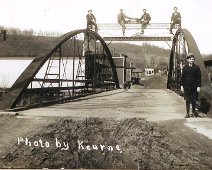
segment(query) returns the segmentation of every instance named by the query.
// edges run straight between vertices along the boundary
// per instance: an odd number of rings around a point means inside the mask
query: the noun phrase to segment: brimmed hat
[[[193,53],[188,53],[186,57],[186,59],[191,58],[191,57],[195,58]]]
[[[92,10],[88,10],[88,12],[92,12]]]

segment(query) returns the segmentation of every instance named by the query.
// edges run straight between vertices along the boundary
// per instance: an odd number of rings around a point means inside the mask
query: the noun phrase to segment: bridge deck
[[[132,86],[132,88],[127,90],[120,89],[106,92],[85,97],[76,102],[65,103],[63,104],[46,107],[27,110],[20,112],[22,118],[45,117],[62,117],[66,116],[76,118],[96,117],[105,118],[119,119],[132,118],[143,118],[149,121],[153,121],[157,122],[169,120],[180,120],[184,121],[187,120],[186,125],[193,129],[197,128],[208,129],[206,132],[202,131],[203,134],[211,138],[212,138],[212,119],[208,118],[195,118],[184,119],[185,111],[185,102],[182,97],[179,96],[175,93],[165,89],[144,89],[139,86]],[[200,113],[201,116],[204,115]]]
[[[128,117],[135,118],[133,117],[143,118],[147,118],[152,120],[156,120],[177,119],[184,119],[184,101],[175,93],[165,89],[142,89],[138,86],[134,85],[136,86],[132,86],[132,89],[126,90],[122,89],[110,91],[81,98],[86,100],[83,100],[76,102],[65,103],[60,105],[56,105],[48,107],[40,108],[21,111],[22,114],[29,116],[61,116],[94,117],[117,118],[124,118]],[[166,105],[163,104],[166,103]]]

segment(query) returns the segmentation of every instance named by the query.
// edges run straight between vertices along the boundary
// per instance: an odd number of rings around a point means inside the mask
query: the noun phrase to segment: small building
[[[155,75],[154,70],[154,68],[145,68],[145,76],[150,76]]]

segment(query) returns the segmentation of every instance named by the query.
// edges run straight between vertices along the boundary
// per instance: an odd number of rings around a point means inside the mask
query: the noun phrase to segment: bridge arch
[[[202,77],[202,86],[206,86],[210,84],[208,78],[203,59],[201,55],[197,45],[193,37],[189,31],[185,29],[178,29],[173,38],[172,47],[170,56],[169,69],[168,81],[167,86],[168,88],[177,91],[181,90],[180,89],[180,82],[182,67],[185,65],[186,61],[186,57],[188,53],[193,53],[195,57],[195,63],[200,66]]]
[[[210,87],[210,84],[206,69],[204,63],[203,59],[196,43],[196,42],[190,32],[186,29],[178,29],[173,38],[169,64],[169,70],[168,75],[167,88],[172,90],[179,94],[181,93],[180,90],[180,84],[182,69],[186,62],[186,57],[188,53],[193,53],[195,57],[195,63],[200,67],[201,71],[201,80],[202,84],[201,91],[201,97],[205,97],[211,104],[212,100],[212,91]]]
[[[10,90],[0,103],[0,109],[9,109],[17,107],[26,107],[36,105],[41,105],[52,102],[57,102],[74,99],[74,98],[96,92],[103,91],[113,88],[119,88],[119,84],[115,66],[109,48],[101,37],[96,33],[90,30],[84,29],[80,29],[65,34],[52,43],[50,47],[43,53],[38,55],[28,66],[18,78],[12,86]]]

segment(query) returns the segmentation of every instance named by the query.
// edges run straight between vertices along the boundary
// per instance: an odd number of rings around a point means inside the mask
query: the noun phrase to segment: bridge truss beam
[[[171,37],[167,36],[161,37],[157,36],[159,37],[153,36],[140,36],[128,37],[121,36],[117,37],[104,37],[102,38],[106,41],[167,41],[165,42],[170,41],[172,41],[172,37],[170,36]]]

